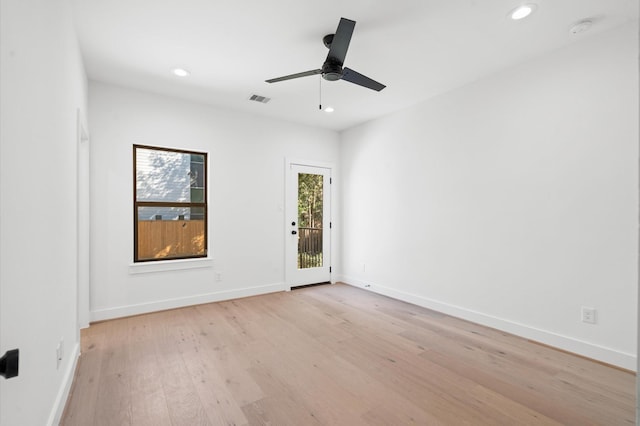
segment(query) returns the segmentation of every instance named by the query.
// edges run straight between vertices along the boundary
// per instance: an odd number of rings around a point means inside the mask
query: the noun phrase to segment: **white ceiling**
[[[72,0],[79,39],[89,78],[219,106],[335,130],[341,130],[409,106],[492,73],[638,18],[638,0],[530,0],[538,5],[536,12],[522,21],[507,19],[507,13],[523,2],[516,0],[331,0],[316,1],[294,0]],[[269,84],[264,79],[320,68],[327,54],[321,37],[334,32],[341,16],[357,21],[345,65],[387,85],[383,91],[377,92],[342,81],[322,82],[323,105],[336,108],[333,114],[318,111],[320,76]],[[573,23],[586,18],[594,21],[590,31],[573,36],[569,30]],[[267,105],[247,101],[252,93],[273,98]],[[170,73],[174,67],[182,67],[192,72],[189,78],[179,78]]]

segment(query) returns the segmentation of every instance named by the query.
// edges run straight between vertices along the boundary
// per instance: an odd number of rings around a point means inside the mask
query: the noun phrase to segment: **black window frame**
[[[205,258],[208,257],[208,153],[204,152],[181,149],[161,147],[147,145],[133,144],[133,220],[134,234],[133,243],[134,263],[157,262],[185,259]],[[193,155],[203,156],[203,202],[180,202],[138,201],[137,196],[137,149],[142,149]],[[177,256],[158,258],[148,258],[140,259],[138,253],[138,213],[139,207],[178,207],[201,208],[204,210],[203,218],[204,224],[204,253],[184,256]]]

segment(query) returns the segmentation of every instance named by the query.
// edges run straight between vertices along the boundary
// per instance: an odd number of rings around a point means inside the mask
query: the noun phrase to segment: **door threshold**
[[[328,281],[324,282],[310,284],[302,285],[291,287],[291,290],[297,290],[306,288],[311,287],[319,286],[324,285],[328,285],[332,284]]]

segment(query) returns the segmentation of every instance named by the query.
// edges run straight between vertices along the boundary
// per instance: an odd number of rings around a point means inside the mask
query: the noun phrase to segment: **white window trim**
[[[214,258],[192,258],[190,259],[185,259],[165,260],[154,262],[143,262],[133,263],[129,265],[129,274],[139,274],[160,272],[180,270],[184,270],[206,268],[213,268],[214,264]]]

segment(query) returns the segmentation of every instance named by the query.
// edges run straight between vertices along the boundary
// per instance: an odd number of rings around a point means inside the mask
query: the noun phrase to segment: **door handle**
[[[18,376],[19,364],[19,350],[17,349],[6,351],[6,353],[0,358],[0,375],[7,379]]]
[[[291,231],[292,236],[293,235],[296,235],[298,233],[296,232],[298,231],[295,230]]]

